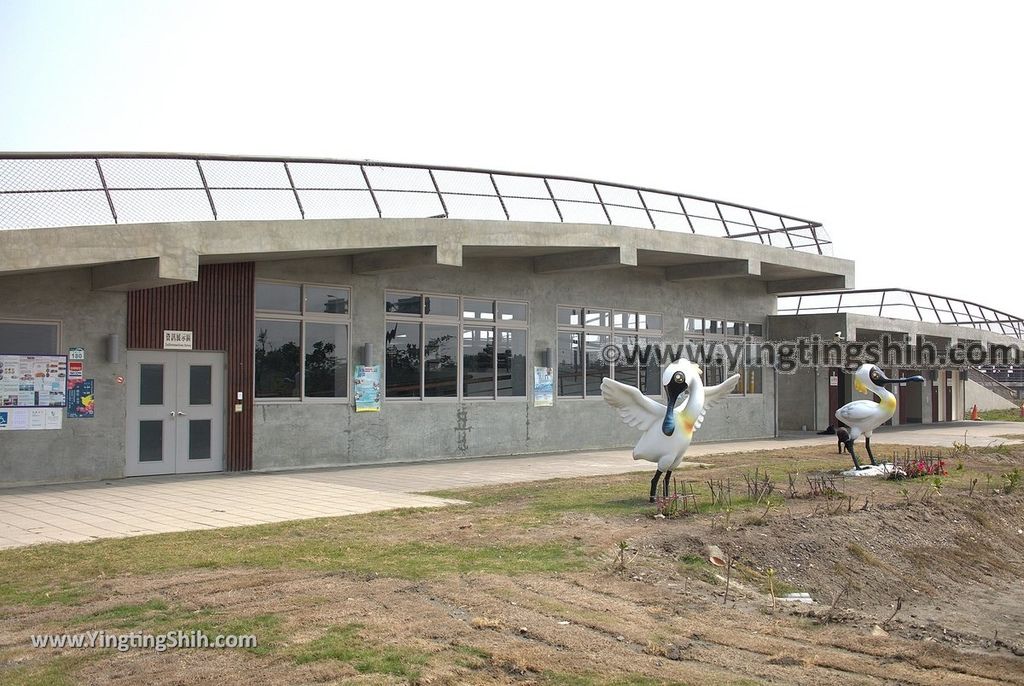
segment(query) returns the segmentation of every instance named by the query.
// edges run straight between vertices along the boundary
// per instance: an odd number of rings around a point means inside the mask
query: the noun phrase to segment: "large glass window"
[[[56,322],[6,321],[0,321],[0,354],[21,355],[49,355],[60,354],[60,325]]]
[[[385,371],[385,398],[452,398],[493,399],[499,397],[525,397],[527,385],[527,304],[521,303],[443,295],[388,292],[385,297],[387,365]]]
[[[341,324],[309,321],[305,323],[305,397],[337,398],[346,396],[348,369],[347,353],[349,346],[347,324]]]
[[[763,393],[763,367],[757,363],[757,351],[763,340],[764,323],[752,323],[740,321],[690,317],[685,319],[684,327],[688,341],[701,347],[704,357],[701,361],[703,368],[703,379],[705,386],[717,385],[733,374],[739,374],[741,378],[733,392],[738,395],[750,395]]]
[[[497,371],[496,375],[498,395],[502,397],[526,397],[527,357],[527,330],[505,329],[498,328],[498,336],[496,365]]]
[[[255,398],[262,400],[342,399],[348,396],[350,336],[350,290],[346,287],[257,281],[255,292],[256,323],[255,328]]]
[[[559,306],[557,314],[559,327],[558,346],[557,392],[560,397],[601,397],[600,385],[603,378],[608,377],[639,388],[647,395],[660,396],[660,367],[652,349],[646,347],[661,343],[662,314],[607,309],[598,307]],[[612,364],[607,361],[604,349],[612,343],[618,348],[618,361]]]
[[[494,331],[490,328],[465,327],[462,334],[463,344],[463,393],[465,397],[491,397],[495,378],[494,364],[495,360],[494,349]]]
[[[263,319],[257,318],[256,323],[255,348],[255,398],[298,398],[301,384],[300,371],[300,322]]]
[[[559,332],[558,337],[558,396],[563,397],[583,397],[583,362],[580,343],[583,333]]]
[[[389,322],[386,331],[386,397],[420,397],[421,381],[421,332],[419,324]]]
[[[424,348],[424,397],[457,397],[458,371],[458,327],[454,326],[426,324],[424,328],[425,333]]]

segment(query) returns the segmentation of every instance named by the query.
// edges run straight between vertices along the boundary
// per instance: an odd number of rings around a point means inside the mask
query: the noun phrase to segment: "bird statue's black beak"
[[[924,377],[918,375],[904,378],[890,379],[883,376],[880,380],[880,384],[903,384],[911,382],[919,382],[923,383],[925,381]]]

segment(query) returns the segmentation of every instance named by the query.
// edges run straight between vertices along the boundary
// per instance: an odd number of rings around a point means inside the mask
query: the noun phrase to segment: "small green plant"
[[[773,611],[777,609],[777,602],[774,585],[774,581],[776,573],[773,567],[769,567],[766,572],[766,575],[768,580],[769,590],[772,600],[772,607]]]
[[[639,554],[639,550],[630,558],[627,561],[626,556],[629,549],[629,543],[626,541],[620,541],[617,545],[617,554],[615,564],[615,569],[620,572],[624,571],[629,564],[636,559]]]
[[[929,483],[930,488],[926,488],[921,497],[921,502],[928,502],[932,496],[939,494],[943,485],[943,481],[941,476],[936,475],[932,477]]]
[[[1007,494],[1014,492],[1020,485],[1022,475],[1019,468],[1014,468],[1011,472],[1001,475],[1004,482],[1002,491]]]

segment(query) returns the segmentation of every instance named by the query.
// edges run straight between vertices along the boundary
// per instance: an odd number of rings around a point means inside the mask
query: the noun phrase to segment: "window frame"
[[[555,384],[555,397],[568,401],[583,401],[601,398],[601,393],[587,394],[586,338],[588,334],[608,335],[609,344],[618,345],[617,339],[631,336],[635,338],[638,346],[641,338],[648,339],[645,344],[662,344],[664,335],[664,313],[641,309],[569,304],[556,304],[556,329],[555,342],[556,346],[553,363],[553,373]],[[557,347],[560,334],[580,334],[582,395],[561,395],[559,391],[558,374],[559,356]],[[558,323],[558,309],[579,310],[580,325]],[[591,311],[608,311],[608,326],[594,325],[587,325],[587,314]],[[662,329],[639,328],[641,316],[655,316],[661,319]],[[622,321],[628,321],[627,316],[634,315],[636,328],[619,327],[615,325],[616,315],[625,315]],[[642,367],[637,360],[634,382],[627,384],[639,389]],[[608,362],[609,378],[626,383],[616,378],[617,364]],[[656,394],[645,393],[645,397],[657,398],[663,395],[659,380]],[[659,367],[659,374],[664,367],[662,363]]]
[[[300,312],[292,312],[277,310],[261,310],[255,306],[255,288],[253,327],[254,334],[253,357],[253,375],[252,396],[255,404],[289,404],[302,403],[325,404],[348,404],[352,402],[352,379],[354,366],[352,356],[353,334],[353,288],[348,285],[309,281],[301,282],[277,279],[256,278],[256,282],[296,286],[300,287]],[[300,374],[299,393],[297,397],[257,397],[255,383],[255,361],[257,326],[259,320],[294,322],[299,323],[299,362]],[[346,357],[348,368],[345,383],[345,395],[340,397],[314,397],[306,396],[306,323],[345,325],[347,329],[347,344]],[[307,313],[306,287],[345,289],[348,293],[348,312],[343,314],[321,312]]]
[[[739,366],[731,372],[740,374],[740,380],[737,385],[739,389],[730,393],[730,397],[764,396],[764,378],[763,367],[752,366],[753,369],[761,369],[760,390],[747,392],[747,378],[749,346],[758,346],[765,341],[764,335],[752,337],[749,333],[751,324],[759,326],[764,334],[766,322],[751,321],[747,319],[721,317],[710,317],[694,314],[684,317],[684,338],[702,344],[713,341],[721,345],[739,345]],[[722,367],[721,380],[712,385],[709,368],[717,366],[706,360],[701,366],[704,379],[711,386],[724,381],[730,371],[727,367]],[[701,320],[701,327],[700,331],[689,329],[690,321]],[[729,324],[742,326],[741,333],[729,333]],[[709,327],[710,322],[720,323],[720,331],[710,332]]]
[[[0,318],[0,326],[7,324],[14,324],[44,327],[55,327],[57,331],[56,339],[56,349],[52,352],[44,352],[40,351],[30,352],[0,352],[0,354],[9,355],[67,355],[68,352],[63,343],[63,321],[60,319],[26,319],[9,316],[4,316]]]
[[[419,356],[419,396],[397,397],[387,396],[387,343],[384,344],[384,363],[382,367],[382,401],[401,402],[449,403],[454,402],[524,402],[530,399],[531,393],[529,365],[524,368],[523,395],[498,395],[498,353],[496,346],[502,330],[524,331],[526,335],[526,349],[523,354],[528,360],[530,356],[530,302],[519,299],[456,294],[408,289],[386,289],[383,294],[382,306],[386,335],[391,323],[417,323],[420,335]],[[456,392],[454,396],[425,396],[426,354],[425,330],[428,325],[451,326],[456,327]],[[493,391],[491,396],[464,396],[464,332],[468,329],[490,329],[493,333],[494,347],[492,355]],[[421,299],[420,314],[388,312],[386,308],[389,293],[401,293],[418,294]],[[458,307],[456,316],[424,314],[425,299],[430,297],[456,299]],[[492,302],[493,318],[489,320],[465,318],[465,300]],[[502,321],[498,319],[498,303],[512,303],[525,307],[525,320]]]

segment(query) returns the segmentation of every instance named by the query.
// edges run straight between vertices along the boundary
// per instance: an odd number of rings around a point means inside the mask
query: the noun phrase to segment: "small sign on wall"
[[[548,407],[553,406],[553,369],[549,367],[534,367],[534,407]]]
[[[355,368],[355,375],[353,384],[356,412],[379,412],[381,407],[380,395],[380,387],[381,369],[380,365],[366,366],[360,365]]]
[[[193,350],[193,331],[187,331],[163,330],[164,338],[163,349],[172,350]]]
[[[69,379],[67,389],[67,417],[81,419],[95,417],[95,402],[94,379]]]

